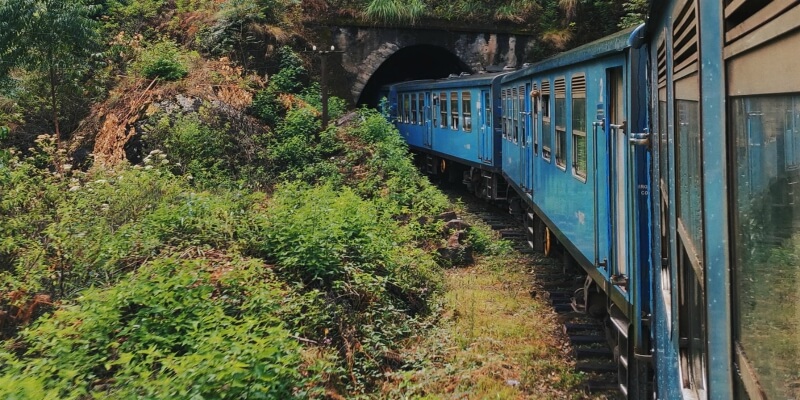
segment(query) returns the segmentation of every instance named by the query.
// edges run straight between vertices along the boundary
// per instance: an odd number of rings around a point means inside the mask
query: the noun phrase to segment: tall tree
[[[91,18],[93,6],[88,4],[85,0],[0,0],[0,76],[6,76],[11,70],[18,68],[37,74],[47,83],[49,105],[58,147],[60,148],[61,135],[59,123],[62,98],[60,89],[64,83],[79,76],[81,71],[86,71],[88,59],[99,43],[96,21]]]

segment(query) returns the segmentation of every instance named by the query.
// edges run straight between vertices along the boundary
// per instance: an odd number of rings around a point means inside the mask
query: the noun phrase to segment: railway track
[[[443,189],[452,197],[460,197],[464,205],[466,213],[490,226],[501,238],[510,241],[514,250],[534,259],[534,265],[529,272],[531,276],[531,295],[548,303],[559,316],[563,331],[569,340],[576,371],[582,372],[585,377],[584,387],[587,393],[594,395],[604,395],[608,398],[615,398],[619,396],[617,372],[618,368],[604,328],[603,320],[588,315],[575,305],[575,293],[584,286],[586,275],[580,269],[569,263],[533,250],[528,242],[521,219],[508,214],[507,210],[489,204],[464,191],[448,188]]]

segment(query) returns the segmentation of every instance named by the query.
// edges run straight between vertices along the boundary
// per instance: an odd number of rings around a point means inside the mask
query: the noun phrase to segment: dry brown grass
[[[241,68],[234,66],[226,57],[218,60],[196,60],[191,66],[187,77],[177,82],[163,82],[130,76],[121,78],[117,86],[109,95],[106,101],[96,104],[74,135],[78,140],[70,145],[73,149],[82,146],[84,141],[93,142],[93,151],[96,164],[107,167],[116,165],[125,160],[124,146],[136,133],[133,125],[146,115],[149,105],[156,101],[170,98],[180,94],[210,102],[219,102],[231,110],[243,112],[252,102],[254,92],[265,85],[263,80],[255,74],[245,74]]]

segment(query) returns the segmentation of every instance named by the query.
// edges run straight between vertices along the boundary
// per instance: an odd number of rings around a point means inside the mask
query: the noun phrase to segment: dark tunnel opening
[[[380,100],[379,93],[381,86],[386,84],[411,80],[444,78],[452,74],[457,74],[463,72],[472,72],[466,64],[448,50],[440,47],[429,45],[418,45],[407,47],[399,50],[384,61],[371,77],[359,97],[358,106],[365,105],[376,108]]]

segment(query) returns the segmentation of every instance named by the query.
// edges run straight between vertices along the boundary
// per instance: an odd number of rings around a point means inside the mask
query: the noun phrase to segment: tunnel
[[[386,59],[373,74],[359,96],[358,105],[366,105],[370,107],[376,107],[379,102],[379,91],[382,85],[411,80],[444,78],[451,74],[457,74],[463,72],[472,72],[468,66],[448,50],[441,47],[430,45],[414,45],[399,50]]]

